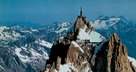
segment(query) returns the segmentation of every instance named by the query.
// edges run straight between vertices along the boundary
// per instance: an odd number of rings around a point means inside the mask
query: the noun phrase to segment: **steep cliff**
[[[94,68],[94,72],[134,72],[131,67],[130,64],[129,60],[128,59],[128,55],[126,47],[123,45],[116,33],[114,33],[110,39],[105,43],[103,45],[100,51],[97,53],[95,63],[96,61]]]

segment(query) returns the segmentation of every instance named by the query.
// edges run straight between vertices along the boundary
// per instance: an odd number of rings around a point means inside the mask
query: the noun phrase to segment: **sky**
[[[83,9],[83,14],[90,20],[96,19],[97,17],[102,16],[123,16],[130,20],[135,21],[136,21],[136,0],[0,0],[0,23],[8,24],[13,23],[21,23],[42,24],[51,24],[51,23],[59,21],[59,22],[64,21],[73,21],[75,20],[77,15],[79,15],[80,8],[82,7]]]

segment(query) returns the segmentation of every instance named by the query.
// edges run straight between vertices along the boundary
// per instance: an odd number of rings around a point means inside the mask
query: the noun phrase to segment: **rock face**
[[[85,70],[89,71],[91,68],[91,63],[89,62],[91,59],[93,55],[94,51],[94,49],[90,47],[92,46],[88,43],[84,44],[86,43],[78,43],[75,41],[70,41],[70,43],[66,44],[63,43],[59,43],[53,46],[54,50],[52,48],[52,51],[50,57],[50,58],[47,62],[47,66],[51,66],[50,69],[53,65],[55,69],[59,71],[60,70],[60,66],[65,64],[69,64],[73,66],[75,68],[71,70],[77,71],[80,72],[78,71],[84,72]],[[87,67],[88,69],[88,70],[86,69]]]
[[[136,72],[136,68],[132,63],[131,61],[130,64],[130,65],[133,71],[134,72]]]
[[[67,58],[67,63],[72,63],[78,70],[82,68],[83,66],[84,68],[84,64],[89,64],[89,60],[90,60],[93,54],[93,51],[95,49],[90,48],[89,43],[87,46],[87,43],[85,47],[85,44],[78,44],[74,41],[72,41],[68,51]],[[82,46],[81,47],[81,45],[82,45]],[[92,51],[92,54],[91,52]],[[91,50],[91,49],[92,49],[92,50]]]
[[[50,58],[47,62],[47,63],[52,65],[55,61],[56,62],[58,57],[62,58],[61,59],[61,63],[63,64],[66,63],[66,60],[68,49],[70,45],[70,41],[66,39],[65,39],[61,42],[57,42],[57,43],[53,45],[52,50],[51,48]]]
[[[75,32],[79,30],[80,28],[84,28],[86,26],[84,25],[89,25],[89,22],[87,22],[86,17],[82,16],[82,14],[79,15],[81,16],[78,16],[75,22],[74,26],[75,28],[74,27],[75,31]],[[79,13],[82,13],[82,9],[81,12]]]
[[[75,34],[74,38],[77,39],[77,35],[78,35],[80,29],[84,29],[85,28],[86,33],[89,29],[90,30],[94,28],[90,26],[89,21],[87,21],[86,17],[82,15],[82,10],[81,8],[80,14],[77,18],[74,24],[74,34]]]
[[[120,41],[120,40],[116,33],[114,33],[110,39],[110,40],[103,44],[103,45],[100,51],[97,53],[95,63],[96,61],[94,68],[94,72],[134,72],[131,67],[130,64],[129,59],[128,61],[128,56],[126,48]]]

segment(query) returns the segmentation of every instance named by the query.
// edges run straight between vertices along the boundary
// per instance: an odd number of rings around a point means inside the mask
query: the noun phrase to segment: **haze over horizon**
[[[136,21],[136,16],[135,18],[136,12],[135,8],[136,6],[136,0],[100,0],[65,0],[45,0],[0,0],[0,23],[10,24],[11,23],[15,24],[18,23],[42,24],[50,24],[57,21],[74,21],[76,17],[79,13],[80,7],[84,8],[83,9],[83,14],[89,19],[95,19],[100,16],[123,16],[130,20],[135,21]]]

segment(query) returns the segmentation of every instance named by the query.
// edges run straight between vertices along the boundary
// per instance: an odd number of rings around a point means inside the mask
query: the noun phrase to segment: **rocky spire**
[[[81,6],[80,13],[81,18],[82,17],[83,11],[82,12],[82,8]]]
[[[128,59],[128,55],[126,47],[121,43],[119,38],[116,33],[114,33],[109,40],[110,41],[108,41],[105,43],[103,45],[101,49],[97,54],[96,56],[96,60],[95,60],[96,62],[94,68],[94,72],[133,72],[131,67],[130,64],[129,60]]]
[[[85,16],[83,16],[83,9],[81,7],[80,12],[80,14],[77,18],[74,24],[74,26],[75,38],[75,40],[78,34],[80,29],[85,29],[86,31],[91,30],[92,27],[91,26],[89,22],[89,20],[88,22]]]
[[[82,7],[80,10],[80,14],[77,18],[74,25],[74,31],[77,32],[80,28],[84,28],[85,24],[86,26],[87,24],[86,16],[85,18],[82,14]]]

